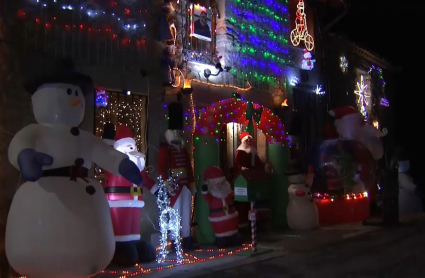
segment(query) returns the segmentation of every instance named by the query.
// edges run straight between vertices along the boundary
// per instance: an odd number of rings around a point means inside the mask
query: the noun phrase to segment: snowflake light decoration
[[[357,82],[356,86],[357,88],[358,89],[353,92],[358,96],[358,106],[362,115],[364,116],[367,121],[368,114],[367,110],[367,106],[369,106],[369,102],[370,101],[367,99],[371,97],[369,93],[367,92],[368,84],[367,86],[364,82],[364,76],[362,75],[361,74],[360,81],[361,82]]]
[[[345,73],[347,72],[348,68],[348,61],[346,57],[345,56],[341,56],[340,59],[340,67],[342,72]]]

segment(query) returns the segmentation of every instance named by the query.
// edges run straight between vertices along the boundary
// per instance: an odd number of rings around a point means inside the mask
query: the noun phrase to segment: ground
[[[307,277],[364,278],[381,277],[390,278],[404,277],[415,278],[424,277],[425,267],[425,236],[424,232],[425,224],[409,225],[397,228],[380,229],[366,233],[359,237],[355,237],[313,250],[305,250],[287,254],[283,256],[208,274],[202,274],[203,278],[252,277],[260,278],[277,277],[286,278]]]

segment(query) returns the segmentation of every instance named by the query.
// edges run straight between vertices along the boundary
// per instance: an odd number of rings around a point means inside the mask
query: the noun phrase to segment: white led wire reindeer
[[[183,259],[183,252],[180,241],[181,219],[178,210],[174,209],[170,206],[169,191],[170,191],[169,186],[176,187],[178,186],[178,178],[180,174],[176,176],[170,176],[165,183],[161,177],[162,176],[158,177],[158,186],[159,188],[157,200],[157,205],[160,213],[159,218],[160,235],[159,244],[159,252],[157,258],[157,263],[164,263],[167,257],[168,253],[167,246],[168,232],[170,232],[171,238],[174,243],[177,259],[177,263],[182,263]]]

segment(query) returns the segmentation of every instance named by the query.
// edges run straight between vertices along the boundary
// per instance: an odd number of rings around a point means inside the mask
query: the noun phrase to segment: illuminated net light
[[[298,46],[302,40],[303,42],[304,40],[305,47],[308,51],[312,51],[314,47],[314,41],[313,37],[309,34],[308,30],[306,17],[305,10],[305,5],[303,0],[300,0],[297,5],[296,17],[295,22],[295,28],[291,31],[290,36],[291,41],[294,46]]]
[[[157,204],[159,211],[159,223],[160,231],[159,250],[157,258],[157,263],[164,263],[167,257],[168,253],[167,245],[168,241],[168,233],[170,232],[172,240],[173,240],[178,264],[183,263],[183,252],[180,241],[181,219],[178,210],[172,208],[170,204],[170,200],[168,194],[170,193],[170,189],[173,190],[177,189],[178,185],[178,180],[180,173],[175,176],[170,176],[164,183],[162,177],[158,177],[158,191]]]
[[[356,82],[356,88],[357,88],[354,92],[358,97],[357,102],[360,112],[364,117],[367,122],[368,116],[368,107],[370,103],[368,99],[371,97],[368,91],[368,87],[369,86],[364,83],[364,77],[362,74],[360,77],[360,82]]]
[[[225,47],[227,53],[232,56],[236,55],[237,58],[232,59],[232,68],[231,73],[235,76],[237,80],[248,80],[255,88],[259,88],[263,91],[268,90],[272,91],[274,86],[276,86],[283,82],[282,77],[284,74],[283,66],[294,63],[291,59],[288,42],[289,26],[289,13],[287,1],[277,1],[261,0],[257,1],[249,0],[230,0],[226,13],[226,19],[229,30],[234,30],[230,33],[234,38]]]

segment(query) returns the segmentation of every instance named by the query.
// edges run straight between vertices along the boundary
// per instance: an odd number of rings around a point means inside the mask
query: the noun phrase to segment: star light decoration
[[[323,95],[327,92],[323,91],[323,90],[322,86],[318,85],[317,85],[315,90],[314,91],[316,95]]]
[[[356,86],[357,88],[358,89],[353,92],[358,96],[358,106],[362,115],[363,115],[367,121],[368,116],[367,107],[369,104],[369,100],[367,99],[371,97],[369,93],[367,92],[368,84],[367,86],[364,82],[364,77],[362,74],[360,77],[360,82],[357,82]]]
[[[157,256],[157,263],[164,263],[168,255],[167,244],[168,232],[170,232],[172,240],[174,241],[175,250],[177,259],[177,263],[180,264],[183,262],[183,252],[180,241],[181,219],[178,210],[172,208],[170,204],[169,194],[171,188],[174,190],[178,188],[178,180],[181,174],[181,173],[175,174],[177,175],[172,175],[164,182],[161,176],[158,177],[158,187],[159,189],[157,199],[157,205],[160,213],[159,218],[160,235],[159,244],[159,252]]]

